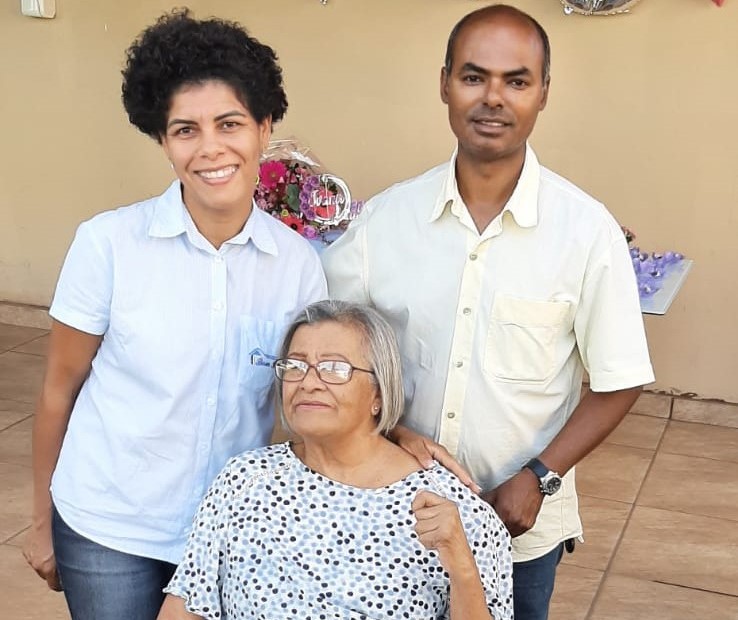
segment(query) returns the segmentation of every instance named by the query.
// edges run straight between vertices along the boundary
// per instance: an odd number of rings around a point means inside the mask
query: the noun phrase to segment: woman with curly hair
[[[179,563],[194,512],[206,489],[230,456],[268,444],[273,424],[270,394],[273,361],[283,329],[304,306],[326,296],[326,284],[316,253],[297,234],[253,205],[260,156],[268,144],[272,127],[288,108],[276,55],[237,24],[218,19],[195,20],[186,9],[164,15],[130,46],[123,74],[122,99],[131,123],[160,144],[178,178],[160,196],[98,215],[81,224],[65,259],[50,311],[53,320],[47,366],[33,431],[34,503],[32,524],[23,549],[27,560],[52,589],[63,589],[73,620],[155,619],[163,599],[162,589]]]

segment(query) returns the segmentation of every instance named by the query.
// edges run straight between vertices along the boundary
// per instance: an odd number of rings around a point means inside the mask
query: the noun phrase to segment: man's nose
[[[485,101],[488,106],[493,108],[496,107],[501,107],[504,105],[503,88],[503,84],[499,81],[495,79],[490,79],[487,84],[485,96]]]

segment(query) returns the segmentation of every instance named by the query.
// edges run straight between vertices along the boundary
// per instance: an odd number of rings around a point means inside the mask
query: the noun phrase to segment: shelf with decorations
[[[666,251],[662,253],[642,251],[639,247],[633,245],[636,236],[630,229],[622,227],[623,232],[630,247],[630,254],[638,285],[638,289],[642,313],[648,314],[661,315],[666,313],[684,282],[693,264],[692,260],[685,258],[682,253],[671,251]]]

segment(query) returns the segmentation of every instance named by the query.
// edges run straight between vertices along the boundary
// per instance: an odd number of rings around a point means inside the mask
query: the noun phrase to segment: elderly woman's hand
[[[428,469],[432,467],[434,459],[456,475],[462,483],[478,495],[482,490],[480,486],[474,482],[470,474],[451,455],[445,447],[424,436],[417,433],[402,425],[397,425],[390,433],[389,438],[416,458],[423,468]]]
[[[436,550],[439,555],[439,561],[448,574],[450,582],[450,620],[495,620],[487,607],[486,597],[474,556],[465,534],[456,504],[445,498],[426,490],[422,490],[416,494],[411,507],[417,521],[415,529],[421,543],[428,549]]]
[[[421,542],[426,548],[438,551],[439,555],[439,560],[452,579],[456,576],[477,575],[477,570],[473,555],[469,546],[457,508],[455,503],[430,491],[423,490],[417,493],[411,507],[417,521],[415,530]]]

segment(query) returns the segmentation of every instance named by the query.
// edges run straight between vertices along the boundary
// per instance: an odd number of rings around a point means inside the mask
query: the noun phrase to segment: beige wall
[[[695,260],[694,270],[667,316],[645,319],[658,381],[652,388],[737,401],[738,292],[733,285],[738,264],[738,174],[738,0],[728,0],[721,10],[707,0],[643,0],[629,15],[610,17],[564,16],[558,0],[519,0],[512,2],[535,15],[550,32],[554,53],[552,94],[532,140],[543,162],[603,200],[621,222],[636,230],[641,246],[651,250],[679,249]],[[163,10],[178,3],[161,1],[57,0],[57,19],[43,20],[21,17],[17,0],[0,3],[0,117],[3,126],[0,153],[0,300],[47,305],[59,267],[77,223],[96,212],[158,193],[170,179],[170,171],[157,146],[128,126],[119,101],[119,73],[125,46]],[[193,0],[190,5],[199,17],[214,14],[243,21],[255,35],[274,46],[281,56],[291,108],[278,134],[300,136],[326,164],[349,181],[357,197],[365,197],[394,181],[416,173],[448,157],[453,142],[436,89],[446,35],[458,17],[483,3],[466,0],[331,0],[323,7],[318,0]]]

